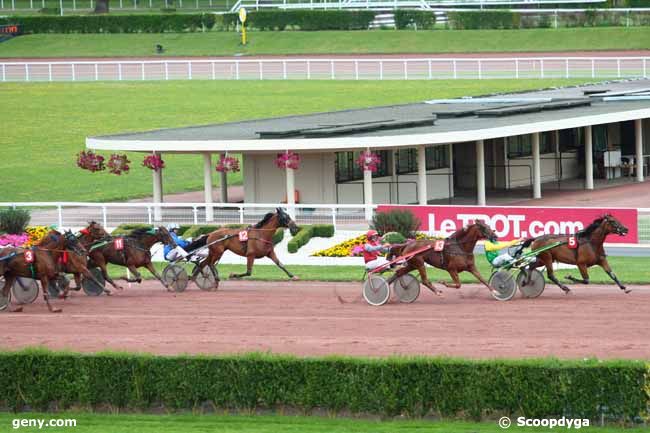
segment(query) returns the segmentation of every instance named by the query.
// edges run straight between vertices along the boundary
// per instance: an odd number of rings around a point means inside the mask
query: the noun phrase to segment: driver
[[[521,238],[506,242],[491,242],[488,240],[485,241],[484,246],[487,260],[495,267],[501,266],[515,259],[509,253],[507,248],[520,244],[525,238]],[[519,255],[522,249],[520,247],[515,253],[515,257]],[[505,252],[499,254],[499,251],[505,249]]]
[[[369,230],[366,235],[367,241],[364,246],[363,253],[366,269],[367,270],[372,270],[388,262],[386,258],[379,254],[389,251],[389,245],[385,243],[381,243],[379,235],[375,230]]]
[[[174,261],[180,258],[185,257],[189,254],[184,250],[190,243],[189,241],[185,240],[178,235],[178,232],[180,228],[179,224],[173,223],[167,226],[168,231],[178,247],[174,248],[170,245],[165,245],[163,252],[164,254],[164,258],[169,261]]]

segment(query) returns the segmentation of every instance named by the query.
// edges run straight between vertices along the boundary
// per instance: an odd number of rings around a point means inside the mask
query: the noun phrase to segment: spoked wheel
[[[12,288],[13,296],[18,304],[28,304],[34,302],[38,295],[39,291],[39,287],[37,281],[33,279],[21,277],[18,277],[15,282]]]
[[[83,291],[89,296],[99,296],[103,294],[105,287],[105,280],[103,276],[102,272],[100,268],[96,267],[96,268],[89,269],[90,272],[97,281],[96,282],[91,279],[84,277],[83,278],[81,283]]]
[[[409,274],[405,274],[396,280],[393,285],[393,289],[400,302],[405,303],[411,303],[415,301],[418,297],[420,293],[420,283],[415,276]]]
[[[49,281],[48,286],[48,296],[51,298],[57,298],[60,294],[64,292],[66,286],[69,284],[70,280],[65,276],[61,276]]]
[[[214,271],[213,275],[212,271],[209,266],[204,266],[200,273],[199,271],[195,278],[195,282],[200,289],[206,291],[217,290],[219,286],[219,280],[215,280],[214,274],[218,277],[218,273],[217,268],[213,266],[211,267]],[[196,266],[194,271],[196,273]]]
[[[543,292],[545,287],[545,280],[543,274],[535,268],[530,276],[530,280],[527,285],[528,276],[528,272],[524,270],[521,270],[517,277],[517,285],[522,294],[526,298],[536,298],[540,296]]]
[[[492,291],[492,296],[499,301],[507,301],[513,298],[516,293],[517,287],[515,279],[510,272],[501,270],[493,273],[490,278],[489,285],[496,291]]]
[[[7,309],[10,303],[11,299],[11,290],[7,291],[7,296],[4,296],[4,289],[5,281],[4,277],[0,277],[0,311]]]
[[[169,264],[163,271],[162,275],[162,279],[168,288],[170,288],[176,292],[183,292],[187,287],[189,283],[189,278],[187,273],[184,267],[178,264]]]
[[[375,275],[370,275],[363,285],[363,296],[367,303],[374,306],[380,306],[386,303],[390,296],[390,290],[386,281],[383,277]]]

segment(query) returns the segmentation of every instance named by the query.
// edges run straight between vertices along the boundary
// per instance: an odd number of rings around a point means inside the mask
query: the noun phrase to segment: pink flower
[[[215,168],[219,172],[239,172],[240,170],[239,160],[237,158],[226,156],[220,158]]]
[[[143,166],[151,169],[152,170],[157,171],[162,169],[165,168],[165,164],[161,157],[160,156],[156,154],[152,154],[145,157],[142,164]]]
[[[372,172],[376,172],[379,164],[381,163],[381,158],[376,154],[369,151],[363,151],[360,155],[356,161],[357,165],[363,170],[368,170]]]
[[[276,157],[275,163],[278,168],[284,169],[288,168],[295,169],[299,168],[300,159],[299,155],[291,151],[288,151],[283,153],[277,154],[277,159]]]
[[[113,174],[120,175],[123,173],[128,173],[131,167],[128,165],[131,161],[128,159],[126,154],[120,155],[116,154],[112,154],[109,159],[107,166],[109,168],[109,172]]]
[[[8,246],[19,247],[25,244],[29,240],[29,236],[25,233],[19,235],[13,234],[6,234],[0,236],[0,246]]]
[[[79,152],[77,156],[77,166],[83,169],[88,170],[92,172],[101,171],[105,169],[104,161],[104,157],[98,154],[96,154],[91,150]]]

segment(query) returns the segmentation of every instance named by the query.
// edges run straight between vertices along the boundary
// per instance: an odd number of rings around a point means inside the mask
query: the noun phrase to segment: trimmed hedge
[[[322,224],[320,225],[308,225],[300,226],[300,230],[288,243],[287,248],[290,253],[295,253],[303,246],[309,242],[312,237],[324,237],[328,238],[334,236],[334,226]]]
[[[16,411],[106,407],[145,410],[153,407],[174,410],[200,409],[205,403],[220,408],[236,409],[297,408],[303,411],[315,409],[349,413],[361,413],[385,416],[438,416],[476,419],[505,415],[538,418],[558,417],[600,419],[602,408],[606,408],[607,420],[629,421],[645,415],[648,403],[648,367],[641,361],[561,361],[552,359],[512,361],[496,360],[477,361],[435,358],[394,358],[372,359],[334,358],[301,358],[255,354],[239,356],[176,356],[170,357],[127,354],[80,354],[32,350],[0,353],[0,404]]]
[[[115,228],[110,234],[114,236],[119,236],[128,235],[134,230],[144,228],[153,228],[153,225],[136,223],[131,223],[127,224],[122,224]]]
[[[215,23],[215,14],[207,14],[167,14],[147,15],[143,14],[131,15],[115,15],[107,14],[89,15],[43,16],[14,16],[0,19],[0,24],[9,23],[18,24],[23,27],[23,33],[153,33],[176,32],[193,32],[212,29]]]
[[[520,27],[520,14],[505,10],[492,10],[488,11],[448,12],[448,20],[451,28],[460,30],[475,29],[515,29]]]
[[[432,29],[435,27],[436,17],[433,12],[417,10],[413,10],[397,9],[394,14],[396,29],[406,29],[411,27],[415,27],[419,30]]]
[[[248,225],[242,224],[228,224],[224,226],[216,225],[194,225],[189,227],[182,235],[185,239],[191,237],[195,239],[199,236],[210,233],[220,228],[243,229],[249,226]],[[282,241],[284,237],[284,229],[277,229],[272,238],[272,243],[275,245]]]
[[[367,30],[375,15],[374,11],[338,11],[294,10],[269,10],[265,11],[253,11],[248,13],[246,24],[247,28],[262,30],[284,30],[288,28],[297,29],[305,31],[322,30]],[[238,18],[237,13],[223,14],[223,27],[227,30],[232,30],[237,26]]]

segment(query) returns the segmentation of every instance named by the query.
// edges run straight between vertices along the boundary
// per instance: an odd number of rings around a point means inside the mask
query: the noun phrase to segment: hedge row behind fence
[[[321,30],[367,30],[375,15],[374,11],[323,11],[301,10],[270,10],[266,11],[253,11],[248,13],[246,27],[261,30],[284,30],[290,28],[306,31]],[[236,27],[238,20],[238,14],[223,14],[223,27],[227,30],[232,30]]]
[[[432,29],[434,28],[436,21],[436,17],[434,13],[429,11],[411,10],[398,9],[394,13],[395,24],[397,29],[402,29],[411,28],[419,30]]]
[[[243,229],[249,226],[245,224],[228,224],[223,226],[219,225],[181,225],[178,232],[179,236],[186,238],[196,238],[202,235],[208,234],[220,228]],[[133,230],[141,228],[152,228],[153,226],[148,224],[132,223],[130,224],[123,224],[114,229],[111,234],[115,236],[129,235]],[[284,237],[284,229],[282,228],[277,229],[272,238],[272,243],[275,245],[282,241]]]
[[[631,420],[644,415],[648,404],[646,366],[643,362],[624,361],[616,362],[543,360],[519,361],[474,361],[454,359],[422,358],[355,359],[345,358],[297,358],[256,354],[241,356],[206,357],[168,357],[126,354],[108,354],[88,355],[30,350],[0,354],[0,405],[18,411],[30,408],[35,410],[101,407],[144,409],[161,406],[170,410],[200,409],[204,405],[221,408],[250,409],[293,407],[307,412],[314,408],[343,412],[374,414],[385,416],[417,416],[434,415],[477,419],[505,414],[538,418],[564,416],[571,418],[599,419],[604,410],[607,420]]]
[[[24,33],[153,33],[176,32],[193,32],[212,29],[215,23],[215,14],[192,14],[146,15],[142,14],[132,15],[114,15],[106,14],[80,16],[76,15],[62,16],[19,16],[0,18],[0,24],[18,24],[22,26]]]
[[[320,237],[329,238],[334,235],[335,230],[333,225],[321,224],[317,225],[306,225],[300,226],[300,230],[288,243],[287,248],[290,253],[295,253],[303,246],[309,242],[312,237]]]

